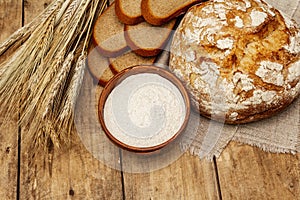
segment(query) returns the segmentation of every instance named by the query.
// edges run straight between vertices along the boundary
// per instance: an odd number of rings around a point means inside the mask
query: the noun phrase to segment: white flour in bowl
[[[183,124],[186,113],[186,108],[184,99],[179,90],[172,82],[156,74],[148,73],[141,73],[143,74],[132,75],[128,77],[115,87],[109,95],[105,103],[104,110],[104,121],[107,128],[114,137],[121,142],[127,145],[135,147],[152,147],[164,143],[174,136]]]

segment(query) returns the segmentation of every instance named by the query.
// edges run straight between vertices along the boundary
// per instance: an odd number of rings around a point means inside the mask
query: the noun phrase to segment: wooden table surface
[[[124,173],[110,168],[104,165],[96,159],[85,149],[80,140],[76,141],[67,152],[52,152],[53,160],[50,164],[48,157],[36,154],[37,161],[33,166],[28,157],[27,144],[20,139],[26,132],[16,125],[17,113],[13,113],[10,122],[1,127],[0,132],[0,199],[189,199],[300,199],[300,154],[295,155],[266,153],[257,148],[233,142],[228,145],[219,158],[215,159],[214,162],[199,159],[186,153],[179,159],[167,167],[160,170],[148,173],[136,174]],[[0,0],[0,42],[39,13],[49,4],[51,0]],[[0,125],[3,120],[3,112],[0,119]]]

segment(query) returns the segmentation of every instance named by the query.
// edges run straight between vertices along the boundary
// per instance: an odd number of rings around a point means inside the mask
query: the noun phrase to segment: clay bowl
[[[174,75],[165,69],[150,65],[138,65],[124,70],[119,73],[112,78],[106,85],[101,94],[99,100],[98,108],[98,112],[99,120],[104,131],[108,138],[115,144],[123,149],[134,152],[139,153],[149,153],[157,151],[161,149],[172,142],[183,132],[187,125],[190,114],[190,102],[188,94],[185,88],[180,80]],[[132,75],[140,74],[141,73],[151,73],[156,74],[168,80],[176,86],[179,90],[183,98],[185,105],[185,115],[184,120],[179,130],[175,133],[166,141],[157,145],[152,146],[142,147],[131,146],[117,139],[114,134],[109,131],[105,123],[104,118],[104,107],[107,99],[109,95],[115,87],[128,77]]]

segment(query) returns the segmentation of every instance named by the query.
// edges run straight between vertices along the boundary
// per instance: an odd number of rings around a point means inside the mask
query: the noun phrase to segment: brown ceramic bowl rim
[[[153,152],[162,148],[176,139],[181,132],[183,132],[187,125],[189,119],[190,113],[190,102],[188,93],[181,81],[177,77],[167,70],[153,65],[138,65],[123,70],[117,74],[107,83],[102,92],[99,99],[98,108],[98,115],[100,123],[105,133],[110,140],[115,144],[123,149],[130,151],[144,153]],[[137,147],[128,145],[120,141],[112,135],[106,126],[104,119],[104,108],[106,100],[113,89],[125,79],[132,75],[139,74],[143,73],[151,73],[159,75],[164,78],[165,78],[175,85],[179,90],[184,100],[186,113],[185,116],[184,121],[181,126],[179,130],[170,138],[166,141],[160,144],[154,146],[146,147]]]

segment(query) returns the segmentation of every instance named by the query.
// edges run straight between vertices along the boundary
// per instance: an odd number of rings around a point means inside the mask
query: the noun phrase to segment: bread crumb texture
[[[98,49],[101,53],[102,54],[107,57],[113,57],[118,56],[125,52],[127,49],[127,44],[124,35],[124,24],[119,21],[116,15],[115,10],[115,6],[113,2],[106,10],[105,10],[103,14],[98,17],[95,23],[93,31],[93,39],[96,44]]]
[[[263,1],[257,0],[214,0],[193,6],[186,14],[175,32],[171,47],[170,68],[186,85],[191,94],[193,103],[203,115],[230,123],[245,123],[268,117],[287,106],[299,95],[300,87],[300,31],[295,22]]]

